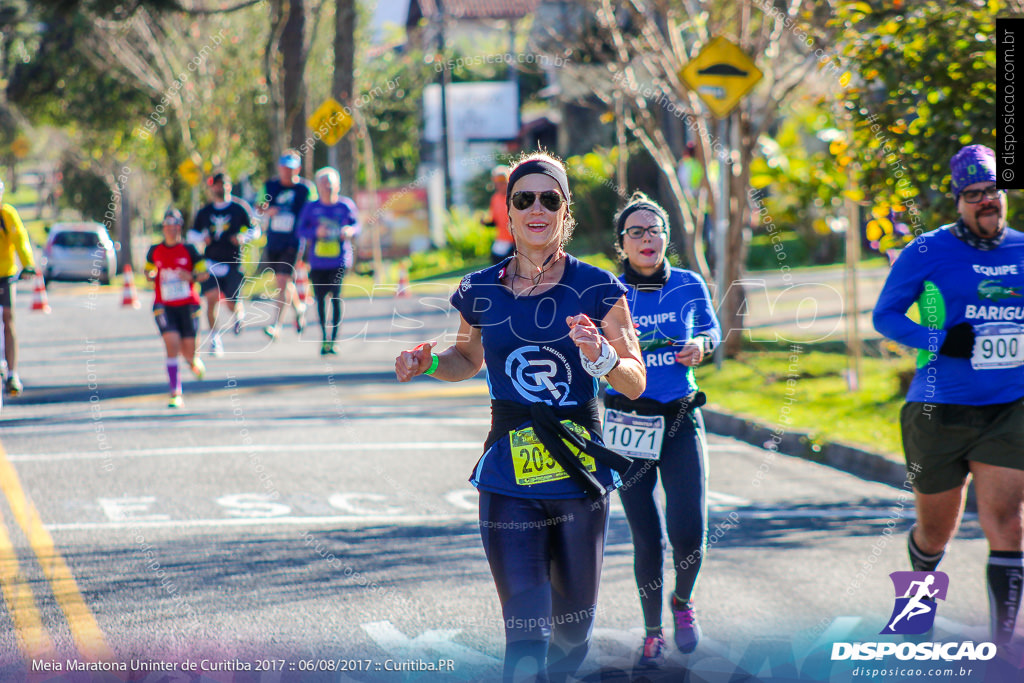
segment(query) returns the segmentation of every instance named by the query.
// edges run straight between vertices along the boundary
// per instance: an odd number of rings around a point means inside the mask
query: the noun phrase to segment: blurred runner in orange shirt
[[[495,191],[491,198],[490,205],[491,216],[489,224],[494,225],[497,229],[496,237],[492,247],[492,263],[497,264],[512,254],[514,247],[513,239],[508,227],[509,217],[506,202],[506,192],[509,174],[508,166],[498,165],[492,171],[492,180],[495,186]]]

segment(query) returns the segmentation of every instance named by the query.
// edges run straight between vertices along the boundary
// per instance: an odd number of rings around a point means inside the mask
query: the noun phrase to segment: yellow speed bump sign
[[[316,110],[307,121],[308,126],[314,133],[318,133],[321,140],[328,146],[334,146],[349,130],[353,124],[353,119],[345,110],[343,106],[333,98],[328,97]]]
[[[737,105],[745,94],[762,78],[763,74],[746,54],[736,45],[724,37],[715,37],[700,53],[679,72],[680,79],[692,90],[693,89],[715,115],[721,118],[727,116]]]
[[[27,138],[19,135],[12,142],[10,146],[12,154],[18,159],[24,159],[30,153],[30,145]]]

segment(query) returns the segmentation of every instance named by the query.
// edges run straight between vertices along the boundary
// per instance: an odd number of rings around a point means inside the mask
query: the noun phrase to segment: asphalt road
[[[393,378],[393,357],[404,347],[454,332],[456,321],[444,313],[444,291],[430,301],[385,297],[349,302],[339,356],[322,360],[314,323],[299,340],[292,329],[271,345],[258,329],[266,307],[253,305],[243,334],[225,337],[226,356],[207,359],[208,375],[202,383],[186,376],[184,409],[168,409],[162,347],[146,303],[138,310],[120,307],[120,292],[56,283],[50,290],[51,315],[30,313],[25,295],[17,302],[25,394],[6,403],[0,416],[0,589],[0,678],[72,680],[67,663],[110,658],[170,664],[182,680],[477,681],[498,676],[503,647],[500,609],[479,540],[475,490],[466,482],[489,425],[485,380],[448,384],[425,378],[401,386]],[[711,544],[695,597],[705,638],[690,657],[673,652],[668,669],[654,676],[631,671],[642,637],[629,531],[615,501],[592,650],[579,675],[588,680],[684,680],[792,680],[862,680],[851,672],[859,662],[828,662],[831,642],[877,640],[894,604],[889,572],[908,569],[904,539],[913,509],[902,509],[899,490],[721,437],[710,437]],[[984,570],[986,546],[975,519],[969,517],[942,568],[950,575],[951,589],[936,621],[935,640],[986,640],[988,611]],[[952,680],[1010,680],[992,669],[967,663],[975,671]],[[451,671],[411,671],[408,667],[449,666]]]

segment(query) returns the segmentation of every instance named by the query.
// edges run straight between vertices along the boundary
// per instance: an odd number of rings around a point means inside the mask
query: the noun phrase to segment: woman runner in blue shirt
[[[492,428],[470,480],[480,491],[480,534],[502,605],[506,642],[503,678],[507,681],[561,681],[574,674],[587,653],[594,620],[608,518],[607,494],[618,486],[631,461],[602,447],[597,399],[598,378],[604,377],[623,394],[638,397],[645,387],[645,374],[622,284],[609,273],[576,260],[562,249],[573,229],[567,177],[562,163],[544,153],[524,157],[511,171],[505,198],[516,252],[498,264],[465,277],[450,301],[462,315],[456,344],[435,356],[432,341],[402,353],[396,360],[396,374],[403,383],[423,373],[448,382],[473,378],[485,364],[492,401]]]
[[[657,668],[665,659],[665,642],[662,635],[664,533],[654,493],[659,474],[666,498],[665,519],[676,575],[671,607],[674,619],[676,647],[685,654],[695,650],[700,635],[691,598],[704,553],[707,525],[705,492],[707,479],[705,429],[699,408],[705,397],[698,390],[693,371],[720,341],[720,329],[706,285],[697,273],[669,266],[666,258],[669,230],[668,215],[662,207],[638,191],[616,217],[617,244],[623,260],[623,281],[628,287],[627,299],[637,325],[648,379],[644,393],[636,400],[621,394],[614,385],[606,392],[604,434],[607,446],[635,459],[620,493],[635,546],[634,570],[647,632],[639,663],[640,668]]]

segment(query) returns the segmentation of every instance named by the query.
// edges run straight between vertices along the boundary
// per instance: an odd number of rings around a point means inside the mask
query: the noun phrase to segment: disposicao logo
[[[884,635],[920,635],[928,632],[934,624],[938,600],[945,600],[949,585],[948,576],[942,572],[922,572],[898,571],[889,574],[895,589],[895,604],[885,627],[880,633]],[[993,659],[997,652],[996,646],[989,642],[976,643],[968,642],[882,642],[834,643],[831,655],[831,660],[868,660],[894,656],[900,660],[932,660],[955,661],[964,659],[972,661]]]
[[[936,614],[937,600],[945,600],[949,584],[948,576],[942,572],[924,572],[899,571],[889,574],[895,588],[895,604],[887,625],[880,634],[894,634],[915,635],[924,634],[932,628]]]

